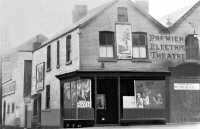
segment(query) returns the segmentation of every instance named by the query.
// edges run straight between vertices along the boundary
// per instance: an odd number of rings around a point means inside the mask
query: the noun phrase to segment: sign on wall
[[[136,104],[136,100],[135,96],[123,96],[123,108],[136,108],[137,107]]]
[[[137,80],[139,81],[135,81],[136,98],[136,107],[139,108],[146,108],[157,109],[161,109],[165,108],[165,82],[163,81],[141,81]]]
[[[2,87],[2,96],[3,96],[15,93],[16,83],[16,81],[15,81],[13,82],[12,82],[8,84],[6,84],[6,85]]]
[[[41,63],[37,65],[36,66],[36,91],[43,90],[44,88],[44,73],[45,63],[43,63],[45,62]]]
[[[200,83],[174,83],[174,90],[200,90]]]
[[[186,59],[185,45],[185,41],[184,37],[180,36],[168,35],[158,35],[150,34],[149,36],[148,34],[149,50],[149,55],[151,59],[162,59],[166,60],[167,59],[172,60],[181,59],[179,60]]]
[[[132,36],[131,25],[125,25],[117,24],[116,27],[116,35],[117,49],[117,53],[118,59],[132,59],[132,38],[131,38]]]
[[[81,80],[77,81],[77,108],[91,108],[91,80],[85,79],[86,80]]]

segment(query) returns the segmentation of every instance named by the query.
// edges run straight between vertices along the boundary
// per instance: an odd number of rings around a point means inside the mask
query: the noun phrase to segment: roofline
[[[80,24],[75,27],[60,35],[52,39],[40,47],[34,51],[32,52],[34,52],[40,49],[40,48],[44,48],[42,47],[46,46],[52,42],[58,39],[63,36],[68,34],[79,28],[81,28],[88,24],[89,23],[93,20],[99,15],[103,12],[102,11],[106,10],[107,8],[118,1],[119,0],[115,0],[112,2],[104,8],[104,10],[98,12],[97,14],[90,18],[86,21],[81,24]]]
[[[193,5],[195,6],[193,6],[181,17],[170,27],[169,28],[170,31],[172,31],[182,23],[188,16],[192,14],[192,11],[193,13],[195,9],[199,6],[200,6],[200,0],[195,4]]]
[[[167,31],[169,31],[169,29],[163,25],[157,20],[148,13],[144,11],[140,8],[135,5],[132,1],[128,0],[132,5],[133,6],[140,12],[146,16],[154,22],[156,22],[154,23],[163,29]]]

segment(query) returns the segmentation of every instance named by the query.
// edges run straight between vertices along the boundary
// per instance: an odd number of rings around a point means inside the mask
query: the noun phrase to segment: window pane
[[[146,58],[146,47],[140,47],[140,58]]]
[[[114,33],[112,32],[108,32],[107,35],[107,45],[113,45],[114,43]]]
[[[108,48],[107,46],[107,57],[113,57],[113,46],[109,46]]]
[[[100,57],[106,57],[106,46],[100,46]]]
[[[139,45],[139,35],[137,34],[133,34],[132,37],[133,47],[135,45]]]
[[[64,97],[63,95],[64,99],[64,108],[72,108],[72,106],[71,103],[72,105],[71,98],[71,94],[70,83],[64,83]]]
[[[133,58],[139,58],[139,47],[133,47]]]
[[[76,82],[74,81],[72,82],[71,83],[71,96],[72,104],[72,108],[77,108],[77,89]]]
[[[123,7],[118,7],[117,10],[118,15],[117,13],[118,16],[118,22],[128,22],[128,19],[127,8]]]
[[[100,32],[99,35],[99,39],[100,45],[106,45],[106,33],[104,32]]]
[[[146,36],[144,34],[140,34],[139,37],[140,42],[140,46],[145,46],[146,44]]]
[[[51,67],[51,47],[50,44],[47,48],[47,69]]]

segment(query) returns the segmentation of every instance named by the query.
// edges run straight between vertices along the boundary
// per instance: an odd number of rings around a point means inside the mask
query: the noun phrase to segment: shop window
[[[7,107],[7,114],[11,113],[10,112],[10,104],[8,104]]]
[[[199,58],[199,42],[197,37],[195,36],[197,35],[190,34],[192,35],[187,35],[185,39],[186,53],[186,59],[189,60],[198,60]]]
[[[15,107],[14,101],[12,104],[12,113],[14,113]]]
[[[133,58],[147,58],[147,37],[146,33],[133,33],[132,35],[133,53]]]
[[[46,88],[46,109],[50,109],[50,85],[47,85]]]
[[[68,35],[66,38],[66,62],[70,62],[71,58],[70,60],[71,52],[71,35]]]
[[[100,57],[107,58],[113,58],[114,56],[114,32],[104,31],[100,32],[99,31],[99,35],[100,51]]]
[[[51,45],[50,45],[48,46],[47,47],[47,70],[51,69]]]
[[[37,99],[34,99],[33,102],[33,116],[37,116],[38,112],[37,107]]]
[[[117,8],[118,22],[128,22],[128,17],[127,8],[123,7],[119,7]]]
[[[91,80],[84,79],[86,80],[81,80],[75,81],[64,83],[63,97],[64,103],[64,109],[79,108],[91,108]]]
[[[57,41],[57,68],[60,64],[60,43],[61,42]]]

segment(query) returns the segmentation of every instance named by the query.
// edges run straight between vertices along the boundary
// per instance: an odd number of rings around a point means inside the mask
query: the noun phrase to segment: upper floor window
[[[10,105],[8,103],[7,108],[7,114],[11,113],[10,112]]]
[[[61,65],[60,64],[60,43],[61,42],[57,41],[57,66]]]
[[[14,113],[15,105],[13,101],[12,106],[12,113]]]
[[[66,62],[68,62],[72,59],[70,59],[71,53],[71,35],[68,35],[66,38]]]
[[[100,57],[104,57],[113,58],[114,56],[114,32],[104,31],[100,32],[99,31],[99,35],[100,51]]]
[[[50,69],[51,67],[51,45],[47,46],[47,69]]]
[[[133,58],[147,58],[147,37],[146,33],[133,33],[132,36],[132,40],[133,46],[132,44],[133,48]]]
[[[128,17],[127,8],[123,7],[119,7],[118,6],[117,11],[118,22],[128,22]]]
[[[189,35],[187,35],[185,39],[186,53],[186,59],[197,60],[199,59],[199,43],[198,39],[195,35],[191,34]]]
[[[49,109],[50,107],[50,85],[47,85],[46,88],[46,109]]]

